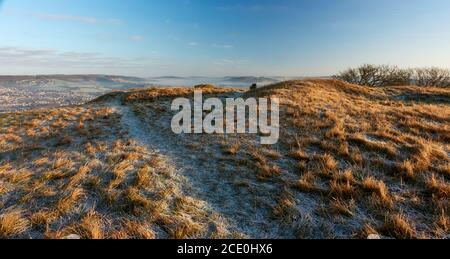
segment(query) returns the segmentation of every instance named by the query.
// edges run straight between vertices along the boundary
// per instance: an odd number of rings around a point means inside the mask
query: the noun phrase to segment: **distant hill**
[[[153,80],[154,79],[158,80],[163,79],[184,79],[187,77],[173,76],[162,76],[158,77],[155,77],[149,78]]]
[[[120,76],[106,75],[21,75],[17,76],[13,75],[0,75],[0,85],[9,87],[28,86],[37,86],[49,83],[55,81],[63,81],[75,83],[84,83],[88,82],[92,83],[111,84],[125,83],[136,84],[143,84],[146,80],[141,78],[135,77]]]
[[[266,83],[268,82],[275,83],[280,81],[280,80],[275,78],[269,77],[261,77],[247,76],[233,77],[235,76],[230,76],[224,78],[225,81],[230,82],[237,83],[237,82],[250,84],[255,83],[262,82]]]

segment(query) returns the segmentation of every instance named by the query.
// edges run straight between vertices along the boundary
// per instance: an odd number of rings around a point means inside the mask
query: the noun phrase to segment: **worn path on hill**
[[[256,208],[254,197],[249,191],[237,188],[229,179],[223,176],[221,170],[217,165],[217,161],[212,157],[206,160],[199,160],[196,152],[179,143],[173,136],[167,127],[153,125],[156,123],[146,123],[139,118],[129,106],[121,104],[116,100],[112,106],[122,115],[122,125],[128,132],[129,136],[140,144],[163,155],[174,172],[182,176],[185,180],[182,189],[186,194],[205,201],[208,205],[207,210],[215,212],[224,217],[225,221],[229,223],[228,230],[232,232],[240,233],[249,238],[292,238],[293,236],[280,229],[280,221],[271,218],[271,209],[268,207],[264,209],[260,208]],[[221,153],[221,150],[211,150],[212,153],[216,152]],[[154,122],[159,118],[150,118]]]

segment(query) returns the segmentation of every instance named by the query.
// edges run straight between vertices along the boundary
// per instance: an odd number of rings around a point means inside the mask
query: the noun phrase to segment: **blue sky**
[[[450,1],[445,0],[234,0],[60,0],[0,0],[0,70],[0,74],[95,73],[143,76],[177,75],[224,76],[228,75],[305,76],[330,75],[348,67],[365,63],[383,63],[410,67],[421,66],[437,66],[450,67]]]

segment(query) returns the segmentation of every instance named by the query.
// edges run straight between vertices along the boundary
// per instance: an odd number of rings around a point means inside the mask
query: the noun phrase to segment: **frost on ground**
[[[193,88],[163,88],[110,93],[86,105],[0,115],[0,236],[6,238],[62,238],[73,235],[89,238],[366,238],[371,235],[389,238],[442,238],[449,235],[450,225],[450,102],[448,89],[407,87],[368,88],[332,80],[311,80],[307,81],[290,81],[247,92],[202,85],[204,97],[263,97],[276,96],[281,98],[281,138],[277,145],[261,146],[257,135],[246,134],[240,135],[174,134],[169,126],[174,112],[170,110],[171,101],[177,97],[193,98]]]

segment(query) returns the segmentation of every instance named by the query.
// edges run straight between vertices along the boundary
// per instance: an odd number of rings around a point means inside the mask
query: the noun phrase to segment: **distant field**
[[[279,96],[281,103],[281,140],[276,146],[261,146],[256,135],[174,135],[169,127],[173,113],[169,108],[174,97],[193,98],[193,88],[158,88],[111,93],[85,105],[0,114],[0,238],[63,238],[73,234],[84,238],[366,238],[373,233],[386,238],[444,238],[450,236],[450,89],[427,87],[365,87],[334,80],[296,80],[278,83],[252,91],[224,88],[204,88],[205,96],[222,98]]]

